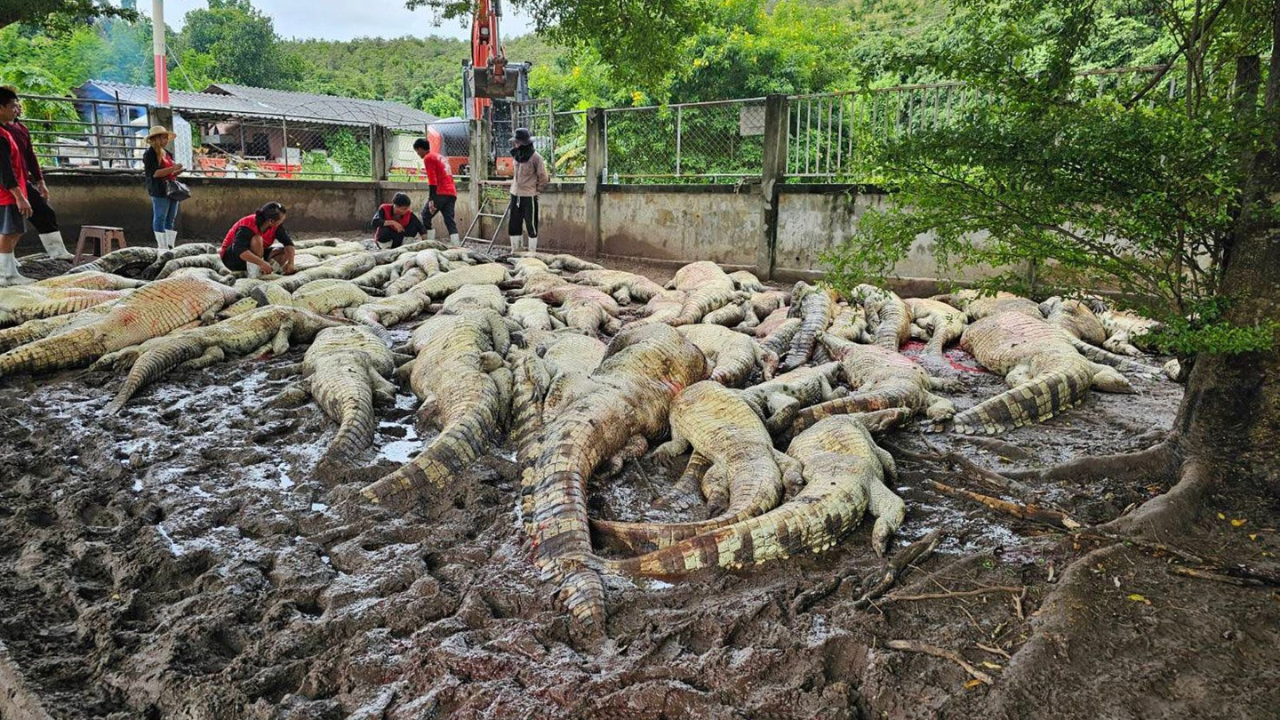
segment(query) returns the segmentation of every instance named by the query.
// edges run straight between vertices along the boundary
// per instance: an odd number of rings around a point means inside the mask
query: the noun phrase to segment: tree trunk
[[[1204,355],[1197,359],[1175,426],[1185,457],[1207,464],[1217,479],[1253,478],[1275,483],[1280,479],[1280,354],[1275,347],[1268,351],[1228,355]],[[1274,211],[1280,192],[1280,104],[1280,53],[1273,50],[1267,80],[1262,122],[1267,144],[1260,153],[1244,158],[1248,165],[1243,183],[1242,204],[1231,243],[1224,258],[1221,293],[1232,302],[1225,318],[1237,325],[1252,325],[1280,321],[1280,223]],[[1272,5],[1273,47],[1280,51],[1280,0]],[[1256,113],[1256,100],[1247,103],[1247,113]]]

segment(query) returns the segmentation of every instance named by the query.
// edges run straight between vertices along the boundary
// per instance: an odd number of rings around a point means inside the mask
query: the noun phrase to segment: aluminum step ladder
[[[474,184],[479,186],[481,194],[480,210],[473,218],[462,238],[462,246],[467,248],[469,244],[476,249],[490,256],[495,255],[494,246],[499,235],[506,227],[510,211],[509,192],[509,182],[499,181],[482,181]],[[486,238],[480,230],[483,217],[498,220],[491,235]],[[495,211],[500,202],[502,209],[501,214]]]

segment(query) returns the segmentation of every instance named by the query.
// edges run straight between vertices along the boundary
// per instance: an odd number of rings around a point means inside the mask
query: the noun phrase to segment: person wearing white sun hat
[[[157,246],[161,251],[172,249],[176,242],[176,231],[174,227],[178,211],[179,201],[171,199],[168,195],[168,181],[173,180],[185,169],[183,165],[175,163],[172,156],[164,149],[177,135],[161,125],[151,127],[146,138],[149,147],[145,152],[143,157],[145,177],[152,203],[152,227],[156,238]]]

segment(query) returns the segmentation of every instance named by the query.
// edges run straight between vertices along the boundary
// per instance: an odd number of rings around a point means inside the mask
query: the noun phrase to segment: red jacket
[[[423,161],[429,184],[435,188],[435,195],[456,197],[457,193],[456,187],[447,164],[439,153],[432,152],[423,157]]]
[[[0,127],[0,137],[7,141],[9,146],[8,155],[10,166],[18,187],[25,196],[27,189],[27,172],[21,151],[16,140],[4,129]],[[4,187],[0,187],[0,206],[17,205],[17,200],[14,194]]]
[[[251,214],[242,218],[233,225],[226,235],[219,251],[219,255],[224,255],[230,249],[234,242],[235,236],[238,230],[243,227],[247,227],[253,231],[255,235],[260,235],[263,237],[264,247],[269,247],[274,239],[279,225],[270,228],[264,232],[260,232],[257,227],[255,214]]]

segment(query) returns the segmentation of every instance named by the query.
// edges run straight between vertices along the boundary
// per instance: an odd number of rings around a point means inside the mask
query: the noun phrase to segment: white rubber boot
[[[432,229],[427,230],[426,237],[427,240],[432,241],[436,240],[436,232],[433,227]]]
[[[528,252],[532,254],[537,252],[538,237],[534,236],[530,236],[528,239]]]
[[[510,241],[512,253],[519,253],[522,236],[511,236]]]
[[[176,244],[177,230],[167,230],[168,244],[168,249],[172,250],[172,249],[176,248]]]
[[[456,247],[461,245],[458,233],[452,233],[449,237],[449,242],[450,246]]]
[[[45,249],[46,253],[50,258],[54,259],[73,260],[73,255],[66,248],[60,230],[48,233],[40,234],[39,237]]]
[[[254,264],[248,264],[246,267],[246,277],[250,279],[256,279],[260,277],[262,273],[261,268]]]
[[[16,259],[13,253],[4,253],[0,255],[0,287],[7,286],[25,285],[33,283],[35,281],[20,275]]]
[[[154,237],[155,235],[158,250],[162,252],[168,250],[168,235],[167,231],[153,231]]]

